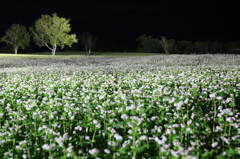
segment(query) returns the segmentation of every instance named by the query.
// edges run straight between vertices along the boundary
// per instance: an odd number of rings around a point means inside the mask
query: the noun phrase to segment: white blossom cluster
[[[92,57],[82,58],[75,56],[30,59],[22,58],[0,58],[0,158],[94,158],[126,158],[130,156],[134,158],[169,158],[173,156],[177,158],[202,158],[207,155],[214,155],[230,157],[235,157],[240,154],[240,62],[240,56],[234,55],[158,55],[160,56],[137,57]]]

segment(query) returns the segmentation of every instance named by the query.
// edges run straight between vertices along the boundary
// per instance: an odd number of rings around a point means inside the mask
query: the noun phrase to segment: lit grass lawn
[[[16,56],[17,57],[30,57],[34,56],[35,57],[39,57],[43,56],[48,57],[48,56],[51,57],[66,56],[70,56],[74,55],[78,56],[89,57],[94,56],[94,57],[98,56],[102,57],[103,56],[109,57],[110,56],[116,57],[133,56],[147,56],[160,55],[160,53],[147,53],[129,52],[92,52],[91,55],[87,55],[87,53],[82,51],[68,51],[70,52],[64,51],[59,51],[61,52],[56,52],[56,55],[54,56],[51,55],[51,52],[39,52],[24,54],[19,53],[21,54],[4,53],[0,53],[0,58],[3,57],[8,57],[6,56],[12,57]],[[39,56],[40,54],[41,56]]]
[[[115,159],[132,158],[169,158],[173,159],[182,158],[216,158],[220,159],[240,158],[240,75],[240,56],[224,55],[161,55],[157,56],[94,58],[82,58],[75,56],[69,56],[58,58],[0,58],[0,158],[74,158],[78,159],[89,158]]]

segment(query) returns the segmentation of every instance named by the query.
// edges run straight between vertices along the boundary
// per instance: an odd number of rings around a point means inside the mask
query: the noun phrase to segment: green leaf
[[[122,147],[117,150],[118,152],[122,154],[126,154],[128,151],[127,150],[129,149],[128,145],[127,147]]]
[[[91,106],[91,104],[89,102],[86,106],[86,107],[88,111],[92,111]]]
[[[236,104],[233,100],[230,105],[231,107],[235,107],[236,105]]]

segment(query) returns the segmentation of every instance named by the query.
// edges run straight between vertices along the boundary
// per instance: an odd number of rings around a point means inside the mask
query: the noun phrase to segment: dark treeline
[[[139,34],[131,34],[127,32],[121,35],[120,36],[117,29],[108,34],[103,31],[91,32],[79,30],[75,30],[73,35],[70,24],[70,19],[59,17],[55,12],[51,15],[47,14],[43,15],[33,23],[34,25],[28,28],[19,24],[13,24],[5,31],[5,35],[0,37],[0,53],[13,53],[17,54],[19,49],[22,53],[45,52],[51,50],[54,56],[56,51],[85,51],[90,56],[92,51],[97,52],[134,52],[155,53],[178,54],[196,54],[213,53],[211,54],[220,53],[240,53],[240,41],[231,41],[209,40],[202,40],[202,41],[195,39],[195,41],[184,40],[168,39],[168,37],[162,36],[157,38],[146,34],[139,36]],[[180,37],[180,35],[173,35],[170,37]],[[63,23],[68,25],[62,25]]]
[[[240,41],[227,42],[223,42],[218,40],[210,41],[211,40],[203,41],[189,41],[185,40],[177,41],[173,39],[164,39],[167,41],[163,41],[162,37],[160,38],[154,38],[145,34],[144,34],[139,37],[135,40],[138,42],[137,52],[156,53],[161,53],[166,52],[162,43],[163,42],[168,46],[168,53],[173,54],[197,54],[214,53],[212,54],[219,53],[240,53]]]
[[[161,43],[161,37],[157,38],[153,38],[153,37],[149,35],[144,34],[135,39],[126,39],[125,41],[121,40],[122,41],[108,39],[101,37],[97,37],[94,47],[93,46],[92,51],[97,52],[133,52],[156,53],[166,53]],[[221,54],[222,53],[229,53],[240,54],[240,41],[225,42],[217,40],[195,41],[182,40],[166,39],[168,47],[169,54],[198,54],[213,53],[213,54],[217,53]],[[67,46],[60,51],[87,51],[85,46],[83,44],[80,39],[82,34],[78,34],[77,37],[79,39],[79,43],[74,43],[71,48]],[[27,47],[23,50],[21,50],[21,53],[43,52],[50,51],[46,48],[40,48],[35,45],[32,40]],[[12,53],[12,50],[8,46],[3,43],[0,43],[0,53]]]

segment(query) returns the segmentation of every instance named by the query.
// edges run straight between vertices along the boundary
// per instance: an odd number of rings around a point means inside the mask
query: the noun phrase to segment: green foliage
[[[211,43],[211,48],[210,46],[211,50],[210,48],[210,53],[216,53],[220,52],[221,47],[222,47],[221,43],[217,40],[212,42]]]
[[[240,47],[240,42],[239,41],[233,41],[233,42],[230,42],[226,44],[226,50],[227,50],[227,52],[229,52],[229,53],[236,53],[237,51],[231,50],[235,48],[239,48]],[[239,52],[239,51],[238,51]]]
[[[61,47],[62,50],[66,44],[67,44],[70,48],[73,43],[77,43],[77,39],[75,34],[70,34],[68,33],[72,30],[71,29],[69,22],[71,20],[64,18],[58,17],[56,13],[55,12],[52,16],[45,14],[47,15],[42,15],[41,18],[35,21],[34,28],[32,26],[30,29],[33,35],[35,43],[40,47],[45,46],[51,50],[52,51],[52,55],[55,55],[55,53],[57,46]]]
[[[174,159],[181,158],[239,158],[239,113],[240,71],[239,60],[240,56],[224,55],[161,55],[157,56],[139,57],[105,58],[96,57],[80,58],[73,56],[32,59],[26,58],[0,59],[1,67],[5,68],[0,70],[0,117],[0,158],[113,158],[117,159],[128,158],[170,158]],[[198,58],[203,62],[202,67],[197,64]],[[16,69],[20,64],[22,68]],[[67,65],[66,61],[73,65]]]
[[[0,41],[3,42],[5,42],[9,47],[10,45],[11,50],[15,52],[16,55],[18,51],[18,49],[20,49],[24,50],[27,45],[28,47],[30,40],[30,35],[27,30],[26,27],[19,24],[13,24],[5,33],[5,34],[1,39]]]
[[[137,50],[138,52],[153,53],[160,52],[161,48],[158,42],[159,40],[156,38],[152,38],[152,36],[149,36],[145,34],[142,35],[135,40],[139,43]]]
[[[196,53],[201,53],[199,54],[205,53],[205,45],[203,41],[198,41],[196,42],[195,43],[195,49]]]
[[[193,43],[191,41],[187,41],[183,40],[185,41],[178,41],[176,44],[176,48],[175,46],[176,53],[181,54],[187,54],[194,53],[195,49]]]
[[[87,32],[83,32],[79,39],[82,46],[85,47],[86,53],[87,51],[89,56],[91,53],[92,48],[95,46],[97,40],[98,39],[91,34],[92,33]]]
[[[206,53],[221,53],[228,52],[226,48],[226,44],[224,44],[224,43],[217,40],[215,41],[199,41],[195,42],[195,49],[196,53],[201,53],[199,54]],[[229,51],[230,53],[230,50]]]

